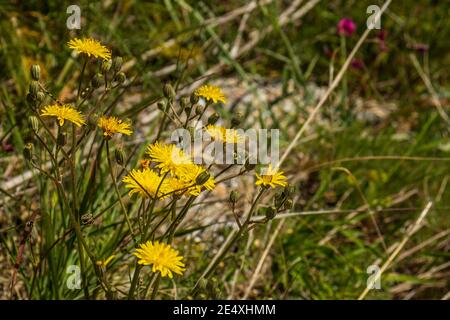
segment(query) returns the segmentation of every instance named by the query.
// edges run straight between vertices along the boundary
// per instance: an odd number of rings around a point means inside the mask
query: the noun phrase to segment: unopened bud
[[[111,68],[112,64],[112,61],[110,60],[104,60],[101,65],[101,70],[103,73],[107,73]]]
[[[276,211],[274,207],[267,207],[265,213],[265,215],[266,219],[270,220],[274,218],[276,214]]]
[[[243,119],[243,115],[240,113],[236,113],[234,117],[233,117],[231,121],[231,125],[232,127],[236,127],[240,125]]]
[[[62,132],[60,132],[57,137],[57,144],[59,147],[63,147],[66,143],[67,139],[67,137],[66,133]]]
[[[38,102],[42,102],[45,98],[45,94],[41,91],[39,91],[36,96],[36,101]]]
[[[165,111],[166,109],[166,103],[163,101],[158,101],[157,106],[157,108],[161,111]]]
[[[33,64],[30,69],[30,73],[33,80],[38,81],[39,81],[40,77],[40,66],[36,64]]]
[[[197,102],[198,104],[199,98],[195,93],[192,93],[190,97],[190,101],[192,105],[196,104]]]
[[[204,109],[203,106],[201,106],[200,104],[196,106],[195,111],[196,115],[198,115],[202,114]]]
[[[229,202],[234,204],[235,203],[236,203],[239,196],[239,193],[237,191],[233,190],[230,192],[229,201]]]
[[[33,131],[36,132],[38,131],[39,127],[39,122],[36,116],[29,116],[28,119],[29,124]]]
[[[184,109],[188,107],[189,103],[189,98],[187,97],[182,97],[180,101],[180,105],[182,109]]]
[[[115,159],[116,163],[122,166],[123,166],[124,162],[124,153],[122,149],[115,149]]]
[[[29,90],[30,94],[34,97],[36,97],[38,93],[40,88],[39,87],[39,83],[36,81],[32,81],[29,86]]]
[[[118,56],[114,58],[112,62],[112,67],[115,72],[119,72],[121,69],[123,62],[123,58],[119,56]]]
[[[92,79],[91,84],[93,88],[99,88],[103,83],[103,76],[99,73],[97,73]]]
[[[27,143],[24,148],[23,150],[23,154],[24,158],[28,161],[31,161],[33,157],[33,151],[34,147],[32,143]]]
[[[207,171],[203,171],[197,176],[196,180],[196,184],[198,185],[202,185],[208,181],[210,177],[210,175]]]
[[[209,117],[207,121],[209,125],[213,125],[218,121],[220,117],[219,114],[215,112],[216,113],[214,113]]]
[[[166,83],[163,88],[163,93],[166,98],[172,100],[175,98],[176,94],[173,88],[170,83]]]
[[[285,210],[289,210],[292,209],[293,205],[293,200],[289,198],[289,199],[286,200],[284,204],[284,208]]]
[[[126,79],[126,76],[124,72],[121,72],[117,74],[115,78],[116,81],[120,84],[124,83]]]

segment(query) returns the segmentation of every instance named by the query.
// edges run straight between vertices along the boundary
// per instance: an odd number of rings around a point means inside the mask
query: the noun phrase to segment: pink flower
[[[337,31],[339,35],[342,35],[348,37],[352,35],[356,30],[356,23],[352,20],[348,18],[344,18],[340,20],[337,26]]]

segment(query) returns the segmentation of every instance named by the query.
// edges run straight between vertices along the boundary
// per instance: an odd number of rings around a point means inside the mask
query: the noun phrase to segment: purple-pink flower
[[[348,37],[352,35],[356,30],[356,24],[352,19],[346,18],[344,18],[340,20],[337,26],[337,31],[339,35],[342,35]]]

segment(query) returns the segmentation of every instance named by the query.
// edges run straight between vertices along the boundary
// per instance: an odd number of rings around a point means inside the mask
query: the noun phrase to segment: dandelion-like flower
[[[65,121],[66,120],[71,122],[78,126],[84,125],[85,121],[84,116],[78,111],[69,105],[50,105],[44,107],[41,111],[41,116],[52,116],[57,118],[59,126],[63,126]]]
[[[203,85],[195,91],[195,95],[202,97],[206,100],[208,101],[212,101],[215,103],[219,102],[226,103],[226,98],[225,96],[219,87],[211,85]]]
[[[214,140],[220,141],[226,143],[239,143],[243,142],[243,136],[239,134],[237,130],[233,129],[228,129],[224,127],[220,126],[212,125],[208,125],[205,129],[205,130],[211,137]]]
[[[180,180],[184,182],[185,186],[192,186],[186,191],[191,195],[198,196],[201,192],[203,187],[209,190],[213,190],[215,187],[215,182],[214,177],[210,176],[207,181],[200,185],[197,184],[197,179],[202,173],[206,171],[203,167],[195,164],[191,164],[183,167],[179,169],[178,175]]]
[[[149,168],[140,170],[133,169],[128,175],[124,177],[122,181],[126,184],[125,187],[131,189],[129,193],[130,197],[131,196],[136,193],[143,197],[152,197],[150,198],[159,197],[166,193],[162,181],[162,177],[157,174],[156,172]]]
[[[103,130],[103,134],[105,138],[111,138],[114,134],[119,133],[125,134],[126,135],[130,135],[132,134],[132,130],[130,128],[130,124],[112,116],[110,117],[105,116],[101,116],[98,121],[98,126]]]
[[[258,175],[260,174],[255,173],[257,180],[255,184],[260,185],[264,187],[269,187],[274,188],[278,185],[283,187],[287,185],[286,179],[287,179],[284,175],[283,171],[278,171],[277,169],[273,169],[271,164],[270,163],[268,167],[264,172],[264,174]]]
[[[104,46],[98,41],[94,39],[90,38],[85,38],[81,39],[75,38],[70,40],[67,44],[69,48],[73,49],[80,53],[86,54],[88,57],[92,56],[96,58],[101,58],[105,60],[111,59],[111,52],[108,48]]]
[[[149,241],[145,243],[140,245],[140,248],[135,249],[134,255],[139,259],[138,263],[142,265],[152,265],[152,272],[161,272],[161,276],[164,277],[168,276],[169,278],[173,278],[173,273],[177,274],[182,275],[185,270],[185,265],[182,261],[183,257],[179,255],[178,251],[172,248],[170,245],[156,241],[154,242]]]
[[[191,159],[179,148],[172,144],[167,144],[156,142],[156,143],[149,145],[147,149],[147,154],[151,160],[157,163],[156,167],[161,169],[162,174],[169,172],[172,174],[176,175],[180,170],[183,166],[192,164]]]

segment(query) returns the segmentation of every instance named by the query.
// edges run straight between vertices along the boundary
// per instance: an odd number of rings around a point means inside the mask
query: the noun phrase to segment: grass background
[[[233,251],[206,287],[203,298],[312,299],[354,299],[365,289],[369,264],[385,261],[389,254],[386,250],[404,237],[406,228],[416,220],[428,201],[434,202],[422,228],[411,238],[394,263],[382,276],[382,290],[372,290],[367,297],[378,299],[440,299],[449,297],[449,180],[450,168],[448,160],[450,150],[449,125],[438,112],[421,74],[432,84],[444,109],[448,115],[449,79],[449,8],[443,1],[393,1],[382,20],[387,50],[382,50],[379,31],[374,30],[356,55],[363,67],[351,67],[282,167],[298,190],[291,216],[254,229]],[[239,8],[248,8],[250,1],[189,1],[181,0],[137,1],[81,1],[82,30],[69,31],[66,27],[68,1],[0,1],[0,178],[3,186],[28,169],[20,152],[30,136],[25,98],[29,82],[28,70],[32,63],[40,63],[46,88],[64,100],[76,86],[75,77],[80,67],[64,43],[74,36],[93,36],[112,48],[113,54],[124,56],[128,87],[122,93],[110,96],[106,102],[137,124],[137,137],[125,145],[130,154],[129,164],[136,164],[138,156],[158,124],[159,115],[156,106],[164,82],[171,81],[186,90],[203,78],[224,88],[230,101],[219,113],[228,121],[237,109],[246,115],[243,127],[280,128],[281,150],[285,149],[309,115],[319,96],[328,85],[364,30],[367,17],[366,8],[374,1],[266,1],[243,14]],[[46,239],[36,232],[27,246],[26,261],[20,270],[17,296],[24,298],[80,298],[82,293],[62,287],[67,275],[61,267],[76,262],[72,236],[52,232],[68,222],[56,219],[58,204],[42,178],[34,177],[10,189],[2,188],[0,198],[0,296],[6,299],[20,235],[33,207],[39,204],[46,213],[37,223],[42,229],[46,224]],[[229,231],[225,223],[234,221],[226,201],[230,189],[241,190],[240,206],[244,207],[251,180],[235,181],[214,192],[198,206],[198,216],[185,226],[184,252],[193,270],[175,284],[169,281],[162,283],[161,298],[181,297],[184,289],[190,287]],[[88,184],[79,186],[85,211],[96,213],[109,210],[102,220],[87,231],[105,259],[119,244],[125,230],[105,232],[115,228],[120,215],[119,208],[112,209],[112,188],[105,176],[93,193]],[[41,252],[59,238],[61,242],[49,252],[49,276],[41,277],[34,265],[33,246],[40,247]],[[358,27],[354,36],[343,39],[336,34],[336,25],[343,16],[353,19]],[[123,253],[110,267],[111,278],[127,272],[131,260]],[[383,237],[378,237],[369,213],[374,215]],[[220,220],[210,222],[207,217],[218,211]],[[290,9],[290,21],[283,21],[283,13]],[[103,158],[99,170],[107,170]],[[295,19],[298,10],[305,13]],[[420,50],[422,43],[429,50]],[[404,157],[425,157],[413,160]]]

